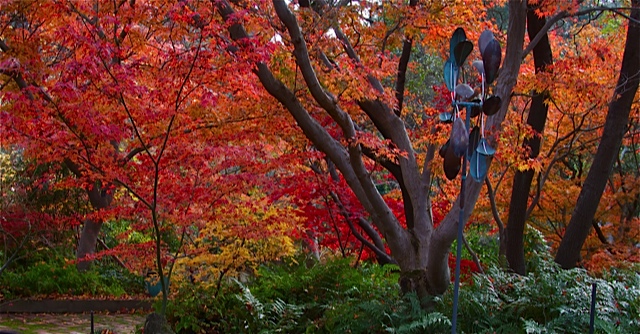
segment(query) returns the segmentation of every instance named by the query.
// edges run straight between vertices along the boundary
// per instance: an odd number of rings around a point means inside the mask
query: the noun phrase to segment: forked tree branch
[[[278,100],[294,118],[306,137],[320,150],[328,156],[342,173],[346,181],[369,213],[379,229],[386,235],[399,240],[405,240],[407,236],[395,217],[390,210],[385,210],[386,204],[379,194],[372,196],[376,192],[375,186],[370,179],[362,183],[363,172],[356,174],[349,154],[354,155],[353,151],[348,153],[341,143],[333,138],[322,125],[313,118],[301,103],[294,93],[273,75],[266,63],[257,62],[254,72],[268,93]],[[231,39],[237,42],[250,37],[242,25],[235,20],[235,11],[226,0],[214,2],[224,21],[231,22],[228,29]],[[284,1],[274,1],[274,5],[287,6]]]
[[[364,245],[375,253],[377,258],[379,258],[381,263],[391,263],[398,264],[395,260],[384,251],[384,245],[381,238],[379,236],[368,223],[364,218],[360,217],[358,218],[358,222],[361,227],[372,239],[374,243],[366,239],[356,228],[353,219],[336,193],[332,191],[329,194],[332,199],[338,206],[340,213],[344,218],[355,237]]]

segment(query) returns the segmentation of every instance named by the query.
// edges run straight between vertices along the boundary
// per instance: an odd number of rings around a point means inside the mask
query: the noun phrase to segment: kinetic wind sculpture
[[[470,163],[469,174],[478,182],[483,182],[488,171],[487,159],[497,151],[489,144],[485,137],[485,118],[498,112],[501,106],[501,97],[489,94],[489,87],[496,78],[500,67],[502,54],[500,45],[491,31],[485,30],[479,38],[478,45],[482,59],[473,61],[472,65],[480,73],[480,87],[473,88],[463,79],[463,83],[458,83],[461,75],[466,79],[464,66],[467,58],[473,50],[473,43],[467,39],[463,28],[457,28],[450,41],[450,54],[444,68],[444,79],[452,100],[452,111],[440,113],[439,118],[442,122],[452,124],[450,139],[439,149],[439,154],[444,160],[444,168],[445,176],[450,180],[455,179],[462,169],[460,208],[458,228],[452,324],[452,333],[456,333],[457,316],[461,253],[464,222],[464,194],[468,159]],[[461,117],[461,111],[466,107],[466,115],[464,122]],[[478,119],[471,129],[471,118]]]
[[[477,182],[483,182],[487,172],[487,158],[495,153],[495,149],[489,145],[485,137],[485,117],[493,115],[501,108],[501,97],[488,94],[488,88],[494,81],[501,63],[501,47],[491,31],[486,30],[481,34],[478,43],[482,59],[473,61],[473,67],[479,72],[481,79],[480,87],[474,89],[466,82],[458,83],[460,77],[464,70],[465,61],[474,48],[472,42],[466,39],[466,34],[462,28],[457,28],[450,41],[450,58],[445,62],[444,79],[447,87],[451,94],[453,108],[451,112],[444,112],[439,115],[440,120],[445,123],[453,123],[450,138],[439,150],[440,156],[444,158],[444,170],[447,178],[452,181],[459,173],[464,157],[470,161],[470,174]],[[467,108],[466,122],[461,119],[460,114],[461,108]],[[471,118],[476,118],[480,117],[469,133]],[[463,178],[467,172],[463,171]]]

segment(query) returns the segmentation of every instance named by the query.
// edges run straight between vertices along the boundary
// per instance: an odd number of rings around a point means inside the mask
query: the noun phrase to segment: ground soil
[[[91,317],[90,313],[78,314],[0,314],[0,329],[8,329],[16,331],[22,334],[84,334],[91,333]],[[104,330],[110,330],[105,332],[111,334],[128,334],[135,333],[136,329],[143,326],[145,318],[145,314],[107,313],[96,313],[94,316],[94,330],[96,334],[100,333]]]

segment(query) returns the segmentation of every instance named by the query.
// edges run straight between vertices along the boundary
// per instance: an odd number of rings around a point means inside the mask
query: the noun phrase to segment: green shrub
[[[99,277],[99,281],[102,286],[102,290],[104,294],[112,296],[118,296],[126,293],[129,295],[142,294],[146,292],[144,288],[144,278],[140,275],[128,271],[123,268],[118,266],[114,263],[110,263],[104,260],[94,265],[90,272],[96,272]]]
[[[241,327],[237,324],[242,321],[238,319],[246,316],[246,311],[242,309],[244,306],[236,296],[241,290],[232,286],[225,286],[216,297],[215,289],[206,289],[199,286],[183,286],[179,287],[171,302],[167,304],[166,314],[167,320],[178,333],[214,333],[235,332],[242,333]],[[155,307],[159,309],[159,301]]]
[[[378,299],[356,299],[337,305],[332,310],[327,312],[324,319],[323,327],[318,330],[319,333],[420,333],[443,333],[450,332],[451,324],[448,317],[438,312],[430,312],[423,309],[417,295],[411,293],[400,297],[397,292]]]
[[[466,227],[465,233],[465,237],[470,247],[475,253],[483,267],[499,264],[499,237],[498,232],[491,232],[492,225],[481,223],[473,223]],[[472,259],[466,247],[462,247],[462,258],[467,259]],[[455,254],[457,241],[453,242],[451,249],[454,255]]]
[[[416,296],[410,294],[403,297],[399,296],[397,266],[379,266],[366,263],[355,269],[351,266],[351,259],[334,259],[309,267],[296,264],[283,264],[259,268],[257,279],[246,286],[236,281],[224,286],[216,299],[214,291],[207,291],[194,286],[182,286],[167,310],[167,318],[179,333],[334,333],[338,332],[361,333],[421,333],[425,330],[450,330],[450,323],[446,316],[439,313],[428,313],[421,309]]]
[[[136,293],[141,291],[142,279],[134,275],[118,271],[112,267],[102,268],[96,265],[93,269],[82,273],[77,270],[74,264],[67,263],[61,255],[53,254],[49,259],[33,263],[28,266],[21,266],[5,272],[0,278],[0,284],[4,298],[27,298],[35,296],[66,295],[106,295],[118,297],[128,293]]]

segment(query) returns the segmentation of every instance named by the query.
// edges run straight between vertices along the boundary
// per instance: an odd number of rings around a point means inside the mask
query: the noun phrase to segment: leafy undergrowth
[[[485,275],[476,275],[472,284],[462,288],[460,294],[460,329],[466,333],[581,333],[588,332],[590,321],[590,313],[592,284],[596,284],[595,333],[640,333],[640,274],[633,271],[612,271],[600,278],[595,278],[582,269],[563,270],[546,255],[532,257],[530,272],[525,276],[511,274],[495,267],[490,268]],[[452,304],[451,294],[446,294],[438,305],[438,309],[443,310],[450,309]]]
[[[13,266],[12,270],[3,272],[0,276],[0,300],[25,299],[138,299],[148,298],[143,289],[143,277],[127,272],[123,269],[107,263],[98,263],[91,269],[85,272],[79,272],[73,263],[69,263],[63,256],[55,256],[45,259],[39,259],[35,256],[36,260],[27,264]]]
[[[416,296],[412,294],[401,296],[398,291],[396,266],[381,267],[366,264],[354,270],[349,259],[334,259],[308,267],[304,265],[273,265],[261,268],[254,280],[245,284],[231,280],[218,291],[194,286],[181,286],[167,311],[168,319],[179,333],[372,333],[447,333],[451,331],[452,291],[431,301],[432,308],[425,312]],[[476,275],[461,287],[458,323],[458,333],[580,333],[588,331],[591,284],[595,282],[598,288],[595,333],[627,333],[640,332],[640,275],[634,272],[619,272],[603,278],[594,278],[581,269],[562,270],[546,256],[536,255],[531,260],[531,271],[526,277],[507,273],[498,267],[489,268],[486,275]]]

